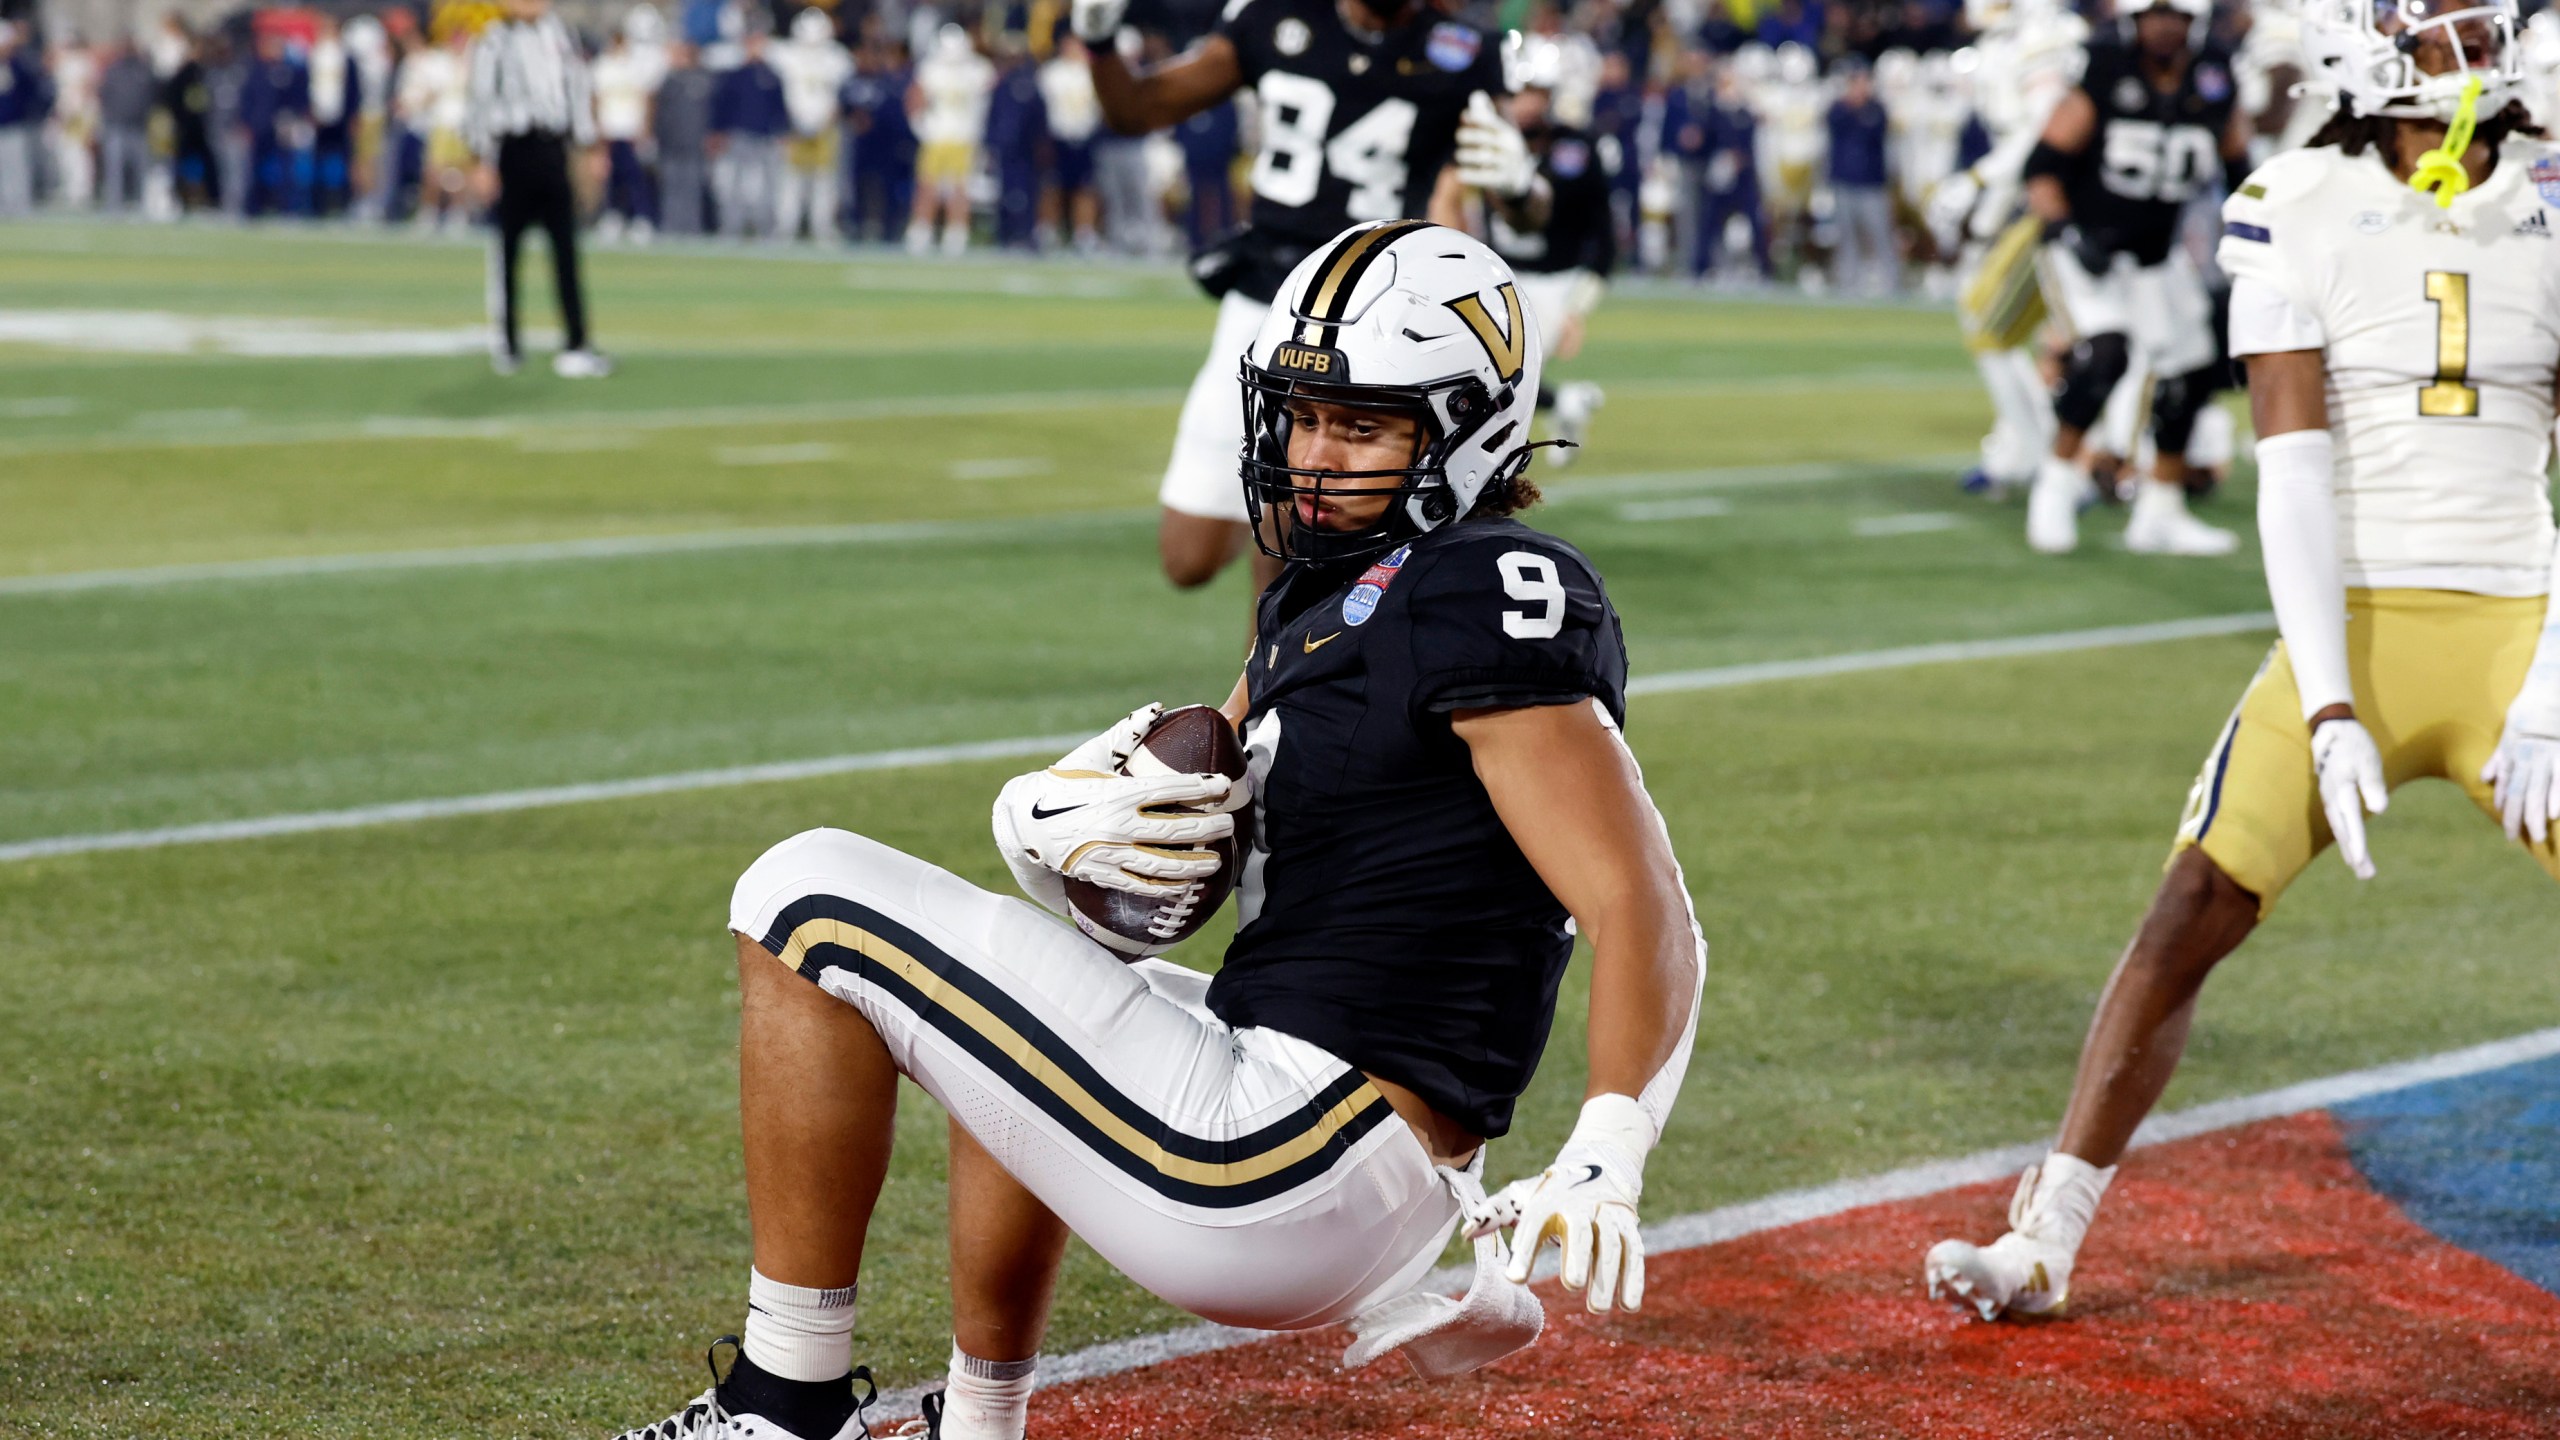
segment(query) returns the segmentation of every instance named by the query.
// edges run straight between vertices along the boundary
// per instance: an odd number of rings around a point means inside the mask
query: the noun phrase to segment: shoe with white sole
[[[1589,382],[1572,382],[1559,387],[1553,414],[1554,438],[1568,442],[1565,446],[1555,447],[1544,459],[1549,466],[1563,468],[1572,462],[1575,448],[1583,445],[1593,418],[1606,403],[1605,393],[1599,385]]]
[[[2012,1315],[2043,1315],[2059,1311],[2067,1300],[2077,1250],[2115,1169],[2099,1170],[2069,1155],[2055,1154],[2023,1174],[2010,1208],[2011,1231],[1987,1247],[1949,1238],[1933,1246],[1926,1257],[1925,1274],[1929,1297],[1953,1304],[1959,1311],[1988,1322]]]
[[[2124,537],[2126,548],[2136,553],[2199,557],[2223,556],[2233,553],[2240,544],[2237,533],[2199,520],[2189,512],[2182,487],[2146,479],[2135,497]]]
[[[493,373],[501,377],[513,376],[518,373],[521,367],[521,357],[513,352],[500,349],[493,349],[490,354],[490,362]]]
[[[2069,461],[2048,455],[2040,464],[2029,492],[2026,536],[2030,547],[2040,553],[2054,555],[2072,553],[2078,545],[2078,514],[2091,483],[2085,473]]]
[[[554,356],[552,367],[556,376],[566,379],[592,379],[609,377],[615,369],[609,357],[591,349],[577,349],[560,352]]]
[[[740,1370],[754,1371],[734,1336],[723,1336],[710,1345],[705,1358],[716,1383],[666,1419],[616,1435],[613,1440],[766,1440],[871,1440],[872,1433],[862,1415],[877,1399],[877,1388],[867,1367],[855,1367],[844,1382],[850,1412],[831,1429],[801,1421],[801,1429],[752,1408],[739,1393]],[[727,1376],[721,1375],[716,1354],[725,1345],[738,1354]]]

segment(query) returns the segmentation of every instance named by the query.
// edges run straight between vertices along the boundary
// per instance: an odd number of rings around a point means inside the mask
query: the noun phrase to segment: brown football
[[[1238,881],[1240,857],[1251,845],[1253,814],[1250,803],[1235,815],[1235,836],[1203,845],[1218,858],[1220,868],[1171,895],[1151,898],[1069,877],[1065,892],[1075,924],[1089,937],[1130,961],[1159,953],[1195,935],[1226,900]],[[1221,774],[1241,781],[1247,774],[1247,757],[1234,729],[1218,710],[1202,704],[1165,711],[1147,731],[1121,773],[1136,775]]]

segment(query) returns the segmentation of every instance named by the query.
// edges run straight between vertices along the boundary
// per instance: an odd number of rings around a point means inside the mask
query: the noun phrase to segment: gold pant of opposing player
[[[2479,778],[2501,735],[2507,708],[2524,681],[2545,616],[2546,599],[2491,597],[2445,590],[2349,589],[2347,635],[2354,706],[2379,748],[2391,788],[2428,776],[2453,781],[2493,818],[2491,788]],[[2226,724],[2191,792],[2174,849],[2198,846],[2233,880],[2260,898],[2261,915],[2333,838],[2321,806],[2293,668],[2279,640]],[[2528,849],[2554,878],[2560,878],[2560,832],[2553,841]]]

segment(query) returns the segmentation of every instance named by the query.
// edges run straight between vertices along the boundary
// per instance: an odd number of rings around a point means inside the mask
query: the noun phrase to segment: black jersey
[[[1358,222],[1423,216],[1439,173],[1453,156],[1458,121],[1471,93],[1506,94],[1498,38],[1456,20],[1438,18],[1425,6],[1421,17],[1371,40],[1355,35],[1341,19],[1335,0],[1231,0],[1215,29],[1235,47],[1244,82],[1256,92],[1261,144],[1252,169],[1252,227],[1300,256]],[[1286,274],[1285,266],[1266,283],[1248,278],[1239,285],[1266,300]]]
[[[1238,892],[1238,932],[1207,1001],[1229,1025],[1268,1027],[1316,1043],[1361,1069],[1409,1087],[1433,1107],[1486,1138],[1502,1135],[1543,1051],[1573,940],[1566,911],[1522,854],[1494,808],[1449,717],[1456,709],[1569,703],[1594,697],[1622,721],[1626,667],[1620,624],[1590,563],[1570,545],[1508,519],[1463,522],[1433,531],[1363,570],[1293,566],[1261,601],[1258,646],[1245,672],[1250,704],[1245,736],[1259,803],[1257,831]]]
[[[2106,253],[2129,252],[2144,266],[2162,262],[2173,246],[2183,206],[2221,177],[2221,146],[2235,103],[2231,58],[2221,47],[2208,45],[2192,56],[2175,91],[2160,93],[2143,76],[2138,53],[2128,44],[2093,45],[2081,84],[2095,106],[2098,124],[2090,145],[2065,181],[2073,222]]]
[[[1497,207],[1489,207],[1489,243],[1517,272],[1536,273],[1587,270],[1605,276],[1613,270],[1616,258],[1616,236],[1608,174],[1590,137],[1579,130],[1559,127],[1532,141],[1539,149],[1539,173],[1546,178],[1553,198],[1548,221],[1541,231],[1523,234],[1504,223]]]

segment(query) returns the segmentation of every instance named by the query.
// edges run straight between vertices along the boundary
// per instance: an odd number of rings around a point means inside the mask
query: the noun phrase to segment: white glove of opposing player
[[[1457,127],[1455,161],[1461,182],[1495,194],[1514,197],[1527,194],[1535,183],[1537,166],[1519,129],[1502,116],[1487,93],[1479,90],[1471,95]]]
[[[2342,858],[2360,879],[2371,879],[2376,872],[2368,851],[2364,820],[2366,813],[2381,814],[2388,806],[2388,790],[2381,757],[2368,731],[2354,718],[2336,718],[2321,723],[2312,735],[2312,752],[2321,800]]]
[[[1925,222],[1942,256],[1951,257],[1965,238],[1972,213],[1981,199],[1983,186],[1972,170],[1960,170],[1937,182],[1930,190],[1926,204]]]
[[[2497,748],[2481,773],[2481,779],[2493,786],[2493,798],[2508,837],[2520,840],[2529,835],[2532,843],[2543,844],[2560,818],[2560,737],[2538,734],[2522,727],[2511,709]]]
[[[1077,878],[1110,888],[1150,896],[1165,895],[1218,869],[1216,856],[1197,846],[1233,835],[1233,811],[1242,807],[1251,792],[1222,775],[1127,776],[1117,773],[1163,708],[1150,703],[1047,768],[1014,778],[999,794],[991,816],[996,842],[1027,893],[1050,909],[1063,911],[1063,892],[1046,875]]]
[[[1089,46],[1102,46],[1111,44],[1121,28],[1129,0],[1071,0],[1071,27],[1077,38]]]
[[[1617,1306],[1631,1312],[1641,1309],[1644,1286],[1644,1255],[1637,1210],[1642,1188],[1642,1134],[1651,1130],[1632,1098],[1605,1094],[1586,1103],[1583,1120],[1544,1173],[1512,1182],[1491,1198],[1492,1214],[1471,1232],[1471,1237],[1511,1224],[1509,1279],[1525,1283],[1545,1242],[1553,1237],[1561,1249],[1561,1281],[1567,1289],[1585,1291],[1587,1309],[1596,1315]]]

